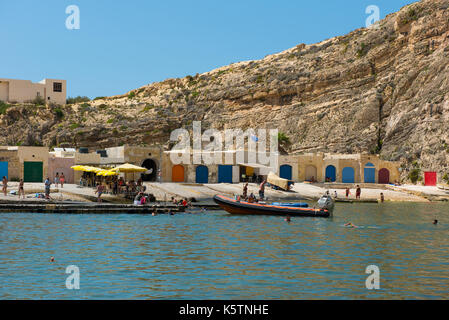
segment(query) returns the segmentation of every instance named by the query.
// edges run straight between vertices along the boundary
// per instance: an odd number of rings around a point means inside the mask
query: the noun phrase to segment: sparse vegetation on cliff
[[[91,100],[88,97],[84,96],[79,96],[75,97],[69,97],[66,101],[67,104],[74,104],[79,103],[88,102]]]
[[[7,109],[11,106],[10,105],[2,101],[0,101],[0,115],[5,114]]]

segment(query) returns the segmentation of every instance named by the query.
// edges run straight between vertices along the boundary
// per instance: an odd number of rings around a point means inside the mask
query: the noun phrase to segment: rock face
[[[171,130],[181,127],[191,128],[192,121],[202,121],[202,128],[277,128],[290,138],[290,153],[323,151],[327,152],[350,153],[363,152],[380,153],[383,158],[390,160],[402,160],[406,163],[417,162],[423,168],[443,173],[449,170],[449,0],[425,0],[405,7],[379,22],[377,28],[355,30],[348,35],[334,38],[312,45],[301,44],[293,48],[257,61],[240,62],[199,75],[153,83],[124,95],[99,99],[88,103],[62,106],[62,116],[55,107],[11,106],[0,118],[2,129],[0,136],[0,144],[33,144],[83,146],[102,148],[126,143],[135,145],[157,143],[167,143]]]

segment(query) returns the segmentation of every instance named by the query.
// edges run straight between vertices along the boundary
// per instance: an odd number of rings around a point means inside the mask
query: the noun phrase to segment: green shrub
[[[410,181],[414,184],[419,180],[420,176],[420,169],[416,168],[415,168],[410,171],[409,176]],[[421,178],[422,180],[422,177]]]
[[[7,109],[11,106],[10,105],[5,103],[4,102],[0,100],[0,114],[5,114]]]
[[[54,109],[54,112],[56,116],[58,119],[62,119],[64,116],[64,114],[61,108],[59,107],[58,107]]]
[[[110,124],[116,121],[115,120],[114,118],[111,118],[107,120],[107,123]]]
[[[128,95],[128,99],[132,99],[135,98],[136,94],[134,91],[130,92]]]
[[[406,15],[401,21],[402,24],[404,25],[409,23],[418,19],[418,13],[414,8],[410,8]]]
[[[101,104],[101,106],[100,104],[98,108],[101,109],[106,109],[108,106],[105,104]]]
[[[76,129],[80,127],[80,124],[78,123],[73,123],[68,127],[72,130]]]
[[[85,102],[89,102],[91,100],[88,97],[84,96],[79,96],[75,97],[69,97],[66,101],[67,104],[72,104]]]
[[[357,57],[360,58],[364,56],[368,53],[369,49],[367,45],[364,43],[362,43],[360,48],[361,49],[357,50]]]
[[[97,97],[93,99],[93,101],[105,99],[105,97],[101,96],[99,97]]]
[[[290,144],[290,140],[288,136],[285,134],[281,132],[279,132],[278,135],[278,140],[279,144],[283,145]]]
[[[449,174],[447,173],[445,173],[442,178],[445,182],[446,180],[446,183],[449,183]]]
[[[142,112],[148,112],[150,110],[155,108],[155,106],[153,105],[147,104],[142,110]]]
[[[46,104],[44,98],[43,98],[40,96],[36,96],[36,97],[33,101],[32,99],[32,103],[36,105],[37,106],[42,106]]]

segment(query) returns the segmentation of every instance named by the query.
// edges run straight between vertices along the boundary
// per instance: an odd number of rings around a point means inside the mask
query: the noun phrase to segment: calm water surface
[[[445,204],[337,204],[333,219],[293,218],[290,224],[278,217],[231,216],[223,212],[214,212],[155,216],[139,215],[61,215],[16,213],[0,214],[0,299],[292,299],[417,299],[434,299],[449,298],[449,205]],[[365,289],[365,268],[372,263],[380,267],[381,290],[372,291]],[[68,290],[65,286],[66,276],[65,269],[70,264],[80,268],[81,290]],[[350,221],[362,228],[356,229],[344,228],[344,223]],[[435,217],[441,222],[438,226],[431,225]],[[55,256],[56,262],[49,263],[50,256]]]

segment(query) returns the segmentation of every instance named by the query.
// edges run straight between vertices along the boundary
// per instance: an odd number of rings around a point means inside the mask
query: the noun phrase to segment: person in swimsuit
[[[59,173],[57,172],[55,177],[54,180],[55,187],[57,188],[60,181]]]
[[[20,179],[19,186],[18,195],[20,200],[21,193],[23,197],[24,200],[25,198],[24,187],[24,183],[23,179]]]
[[[260,200],[263,200],[264,198],[265,186],[267,182],[265,179],[260,185],[259,190],[259,196]]]
[[[243,199],[247,199],[248,185],[248,183],[246,183],[243,188]]]
[[[65,182],[65,177],[63,173],[61,173],[60,178],[60,183],[62,189]]]
[[[98,202],[102,202],[101,196],[104,191],[104,187],[103,185],[99,183],[97,186],[97,190],[94,192],[98,194],[97,201]]]
[[[7,176],[3,176],[2,183],[3,183],[2,190],[4,194],[5,197],[7,194],[7,187],[8,181],[6,177]]]
[[[359,228],[357,226],[350,222],[348,223],[347,223],[343,226],[353,228]]]

